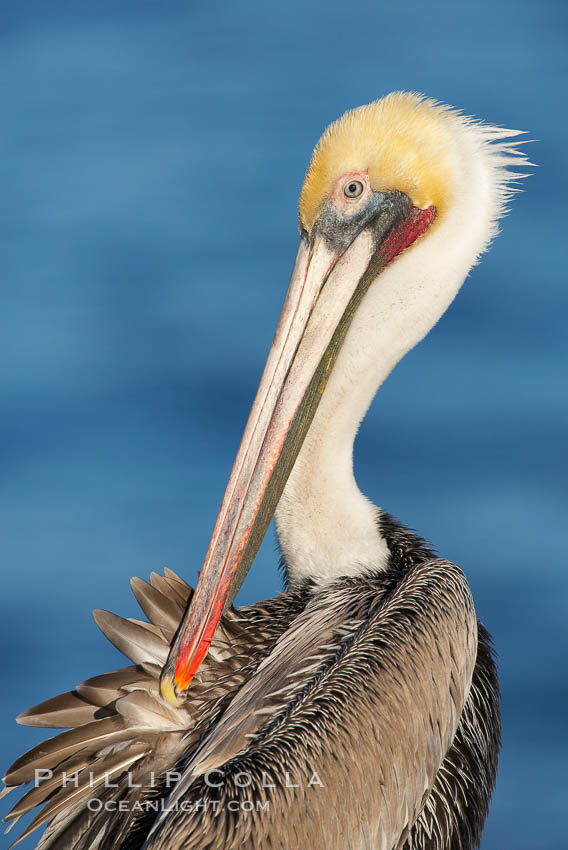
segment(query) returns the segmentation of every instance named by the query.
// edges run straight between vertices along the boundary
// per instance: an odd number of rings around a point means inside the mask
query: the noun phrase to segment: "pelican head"
[[[174,640],[161,679],[162,696],[177,706],[207,651],[224,609],[232,602],[254,558],[278,504],[277,531],[286,559],[296,564],[296,577],[346,574],[364,560],[376,569],[385,565],[386,551],[377,531],[373,509],[353,484],[351,449],[357,427],[377,389],[399,359],[428,332],[452,300],[468,272],[494,236],[514,179],[518,178],[507,166],[527,162],[504,139],[517,134],[464,118],[459,112],[415,94],[396,93],[347,113],[327,129],[314,150],[299,200],[300,243],[281,316],[217,519],[195,593]],[[344,474],[339,487],[345,495],[341,511],[325,503],[336,484],[320,472],[327,464],[330,476]],[[355,533],[340,537],[346,514],[352,507]],[[317,515],[329,519],[318,527]]]

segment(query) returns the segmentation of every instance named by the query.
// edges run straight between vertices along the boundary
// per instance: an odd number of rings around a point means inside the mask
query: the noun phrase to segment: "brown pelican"
[[[344,115],[327,129],[314,151],[299,200],[300,244],[283,310],[195,591],[171,571],[131,585],[147,620],[125,619],[103,611],[94,614],[99,627],[133,664],[92,679],[21,714],[22,724],[69,729],[26,752],[5,774],[6,788],[32,783],[6,818],[14,822],[35,807],[42,807],[24,834],[47,823],[40,850],[224,848],[465,850],[478,844],[495,779],[500,736],[497,677],[488,634],[477,620],[466,578],[457,566],[436,556],[426,543],[362,496],[353,477],[352,450],[357,428],[379,386],[404,354],[423,338],[448,307],[468,273],[495,236],[520,165],[528,163],[508,139],[517,133],[480,123],[416,94],[396,93]],[[279,597],[235,610],[231,605],[274,514],[288,588]]]

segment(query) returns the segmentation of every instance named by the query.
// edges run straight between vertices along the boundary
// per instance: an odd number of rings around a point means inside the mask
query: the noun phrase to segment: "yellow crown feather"
[[[414,93],[395,92],[375,102],[347,112],[327,128],[314,150],[299,200],[299,227],[309,232],[328,199],[334,183],[342,173],[367,170],[374,191],[399,190],[407,194],[415,205],[422,209],[435,205],[439,216],[450,202],[453,182],[451,171],[452,157],[448,148],[452,136],[447,131],[449,120],[457,115],[451,109]]]

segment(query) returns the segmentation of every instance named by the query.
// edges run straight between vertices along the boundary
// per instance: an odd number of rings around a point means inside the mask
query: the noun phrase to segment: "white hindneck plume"
[[[512,191],[511,184],[521,176],[508,168],[528,164],[506,139],[518,133],[471,121],[453,110],[415,98],[418,110],[428,110],[443,139],[439,155],[445,157],[444,168],[451,185],[448,189],[449,202],[429,231],[386,269],[370,287],[353,320],[314,419],[275,513],[278,539],[292,585],[308,577],[322,583],[364,571],[385,568],[390,553],[377,527],[377,510],[360,491],[353,475],[353,443],[360,423],[380,385],[403,356],[425,336],[450,305],[468,273],[497,233],[497,222]],[[384,183],[388,186],[390,174],[384,174]]]

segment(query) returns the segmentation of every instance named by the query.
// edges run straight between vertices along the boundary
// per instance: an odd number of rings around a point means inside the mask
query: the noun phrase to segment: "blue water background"
[[[14,725],[19,710],[123,662],[91,622],[93,606],[135,616],[127,579],[168,565],[194,583],[277,319],[297,243],[296,201],[310,153],[323,128],[344,110],[397,89],[417,89],[495,123],[529,130],[537,169],[515,201],[496,243],[429,338],[408,356],[385,385],[360,431],[356,449],[357,477],[370,498],[413,526],[467,572],[481,617],[493,634],[500,657],[504,736],[498,784],[482,844],[483,850],[560,850],[568,847],[565,829],[567,740],[566,385],[567,9],[565,2],[335,2],[236,3],[54,2],[0,3],[1,533],[1,761],[4,766],[45,734]],[[242,603],[258,600],[279,590],[272,529],[240,595]]]

